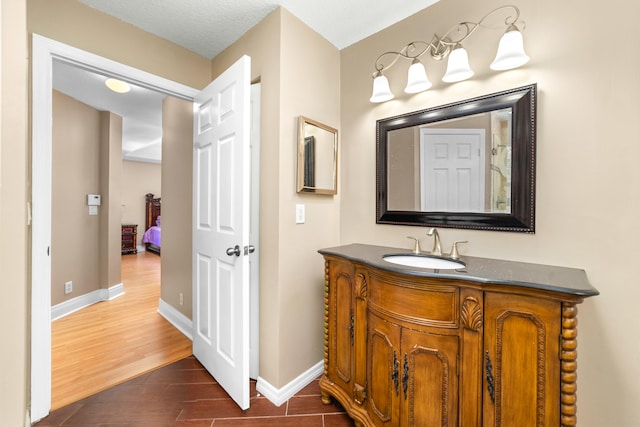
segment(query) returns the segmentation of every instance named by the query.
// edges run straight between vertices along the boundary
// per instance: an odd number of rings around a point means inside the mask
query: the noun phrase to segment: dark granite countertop
[[[411,254],[411,250],[363,244],[350,244],[342,246],[318,250],[320,254],[337,256],[377,268],[397,273],[423,277],[431,277],[463,280],[479,283],[518,286],[541,289],[585,297],[599,295],[598,291],[589,283],[584,270],[579,269],[493,259],[467,256],[462,256],[457,260],[463,262],[467,267],[454,270],[439,270],[415,267],[408,267],[384,261],[382,257],[389,254]]]

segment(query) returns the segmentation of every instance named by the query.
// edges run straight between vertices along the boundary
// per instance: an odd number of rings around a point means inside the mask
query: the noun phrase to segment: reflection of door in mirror
[[[304,186],[309,187],[315,187],[315,136],[305,136],[304,139]]]
[[[478,212],[511,213],[511,140],[510,107],[459,118],[430,123],[426,125],[396,129],[388,132],[388,183],[388,210],[401,211],[444,212]]]
[[[307,118],[300,116],[299,121],[298,150],[298,168],[297,191],[321,194],[337,194],[337,130]]]
[[[484,169],[485,133],[484,129],[448,129],[422,128],[420,135],[421,211],[480,212],[485,211],[484,202]]]

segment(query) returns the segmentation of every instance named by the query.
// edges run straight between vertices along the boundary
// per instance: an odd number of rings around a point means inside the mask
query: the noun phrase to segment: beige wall
[[[475,20],[503,2],[487,1],[445,0],[341,52],[342,100],[342,147],[342,243],[359,242],[410,248],[406,235],[421,234],[426,248],[432,243],[421,228],[375,224],[375,123],[377,119],[538,82],[536,235],[447,229],[440,232],[445,248],[455,240],[470,240],[463,248],[463,254],[584,268],[592,284],[602,293],[580,305],[578,420],[580,427],[629,426],[640,425],[640,414],[635,407],[640,398],[640,366],[637,362],[640,351],[640,319],[636,314],[635,302],[640,296],[638,281],[629,263],[640,258],[639,231],[635,225],[640,211],[640,143],[640,103],[640,56],[628,52],[640,34],[637,19],[640,14],[640,3],[617,0],[598,6],[577,1],[523,0],[517,3],[527,24],[524,36],[530,63],[519,69],[501,73],[489,71],[500,34],[481,29],[465,44],[476,75],[472,80],[450,85],[439,82],[446,65],[425,59],[433,89],[413,96],[402,94],[407,64],[399,64],[387,74],[397,98],[381,105],[370,104],[372,66],[379,53],[398,49],[411,40],[429,39],[434,32],[442,33],[459,20]]]
[[[121,213],[122,162],[121,157],[122,133],[122,118],[109,112],[100,112],[60,92],[53,91],[52,104],[53,113],[52,166],[52,179],[51,304],[55,305],[101,288],[105,289],[120,283]],[[101,204],[96,215],[88,215],[87,194],[101,194]],[[64,284],[68,281],[73,281],[73,291],[69,294],[64,294]]]
[[[261,80],[262,86],[261,124],[260,253],[260,376],[276,387],[283,386],[322,359],[323,332],[322,328],[323,278],[323,263],[317,249],[339,244],[339,215],[341,194],[339,179],[337,195],[332,197],[296,193],[297,117],[303,115],[340,130],[339,102],[340,94],[339,51],[282,8],[271,14],[213,61],[213,76],[218,75],[244,53],[252,57],[252,78]],[[295,225],[295,206],[298,202],[306,205],[306,224]],[[339,132],[339,145],[344,140]]]
[[[88,214],[86,194],[104,194],[100,187],[100,112],[76,100],[57,91],[53,91],[52,106],[53,110],[52,175],[51,300],[52,306],[64,301],[100,289],[100,221],[107,207],[105,199],[102,206],[98,207],[98,215],[92,216]],[[73,292],[65,296],[63,284],[68,281],[73,281]]]
[[[121,204],[122,214],[122,224],[138,224],[137,244],[141,246],[141,242],[145,229],[146,213],[146,207],[145,194],[149,193],[153,193],[156,198],[161,196],[161,172],[162,168],[161,164],[133,161],[123,161],[122,182],[122,200]]]
[[[28,150],[28,125],[27,121],[28,71],[26,25],[26,0],[15,0],[0,2],[0,326],[2,341],[0,352],[0,418],[3,424],[9,426],[24,426],[28,388],[28,279],[27,268],[28,234],[26,225],[28,180],[27,164]]]
[[[122,117],[104,110],[100,115],[100,190],[102,194],[102,200],[99,208],[100,226],[100,252],[99,256],[100,272],[100,287],[106,289],[121,283],[121,212],[122,162],[122,134],[123,122]]]
[[[170,97],[166,97],[163,102],[162,179],[163,194],[162,201],[162,238],[161,299],[171,305],[187,317],[191,319],[192,311],[192,186],[193,138],[193,103]],[[183,294],[183,304],[180,306],[180,294]]]

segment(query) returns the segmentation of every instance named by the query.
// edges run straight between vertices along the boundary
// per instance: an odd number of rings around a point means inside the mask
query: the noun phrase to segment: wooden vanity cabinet
[[[323,401],[329,403],[331,397],[337,398],[358,426],[509,427],[542,427],[575,426],[575,404],[576,356],[575,349],[576,303],[582,298],[515,286],[491,286],[457,280],[401,274],[325,254],[325,370],[320,382]]]
[[[354,411],[366,401],[366,365],[362,363],[366,358],[366,302],[362,292],[363,288],[366,284],[365,272],[357,270],[352,263],[340,260],[335,260],[330,264],[326,264],[325,276],[332,286],[325,288],[325,317],[332,319],[325,323],[325,339],[329,344],[325,346],[325,358],[324,379],[329,393],[323,391],[322,398],[325,403],[330,403],[329,394],[336,396],[347,410]]]

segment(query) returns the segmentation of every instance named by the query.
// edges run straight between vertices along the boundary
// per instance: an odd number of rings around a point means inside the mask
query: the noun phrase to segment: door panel
[[[194,218],[193,223],[195,299],[194,304],[194,355],[243,410],[249,408],[249,269],[248,254],[243,249],[249,245],[250,133],[250,59],[244,56],[195,97],[194,150]]]
[[[457,426],[458,392],[457,362],[458,348],[458,337],[439,335],[402,329],[403,357],[406,353],[407,390],[403,397],[402,426],[419,426],[452,427]]]
[[[395,426],[399,417],[399,397],[402,392],[400,382],[402,374],[402,363],[400,351],[400,326],[385,321],[377,316],[370,313],[369,320],[369,332],[368,349],[369,353],[368,364],[369,403],[372,413],[372,419],[377,426]]]
[[[490,293],[485,294],[485,357],[484,412],[485,425],[500,427],[516,426],[527,427],[556,426],[560,424],[559,402],[560,396],[559,380],[560,375],[558,362],[561,311],[560,302],[529,297]]]
[[[353,269],[350,264],[336,261],[332,261],[330,265],[329,278],[330,285],[329,294],[329,304],[338,321],[329,324],[329,336],[331,341],[329,358],[328,375],[330,379],[344,389],[350,389],[353,376],[352,370],[354,361],[353,348],[353,339],[351,323],[353,312],[353,284],[351,278],[353,274]]]

